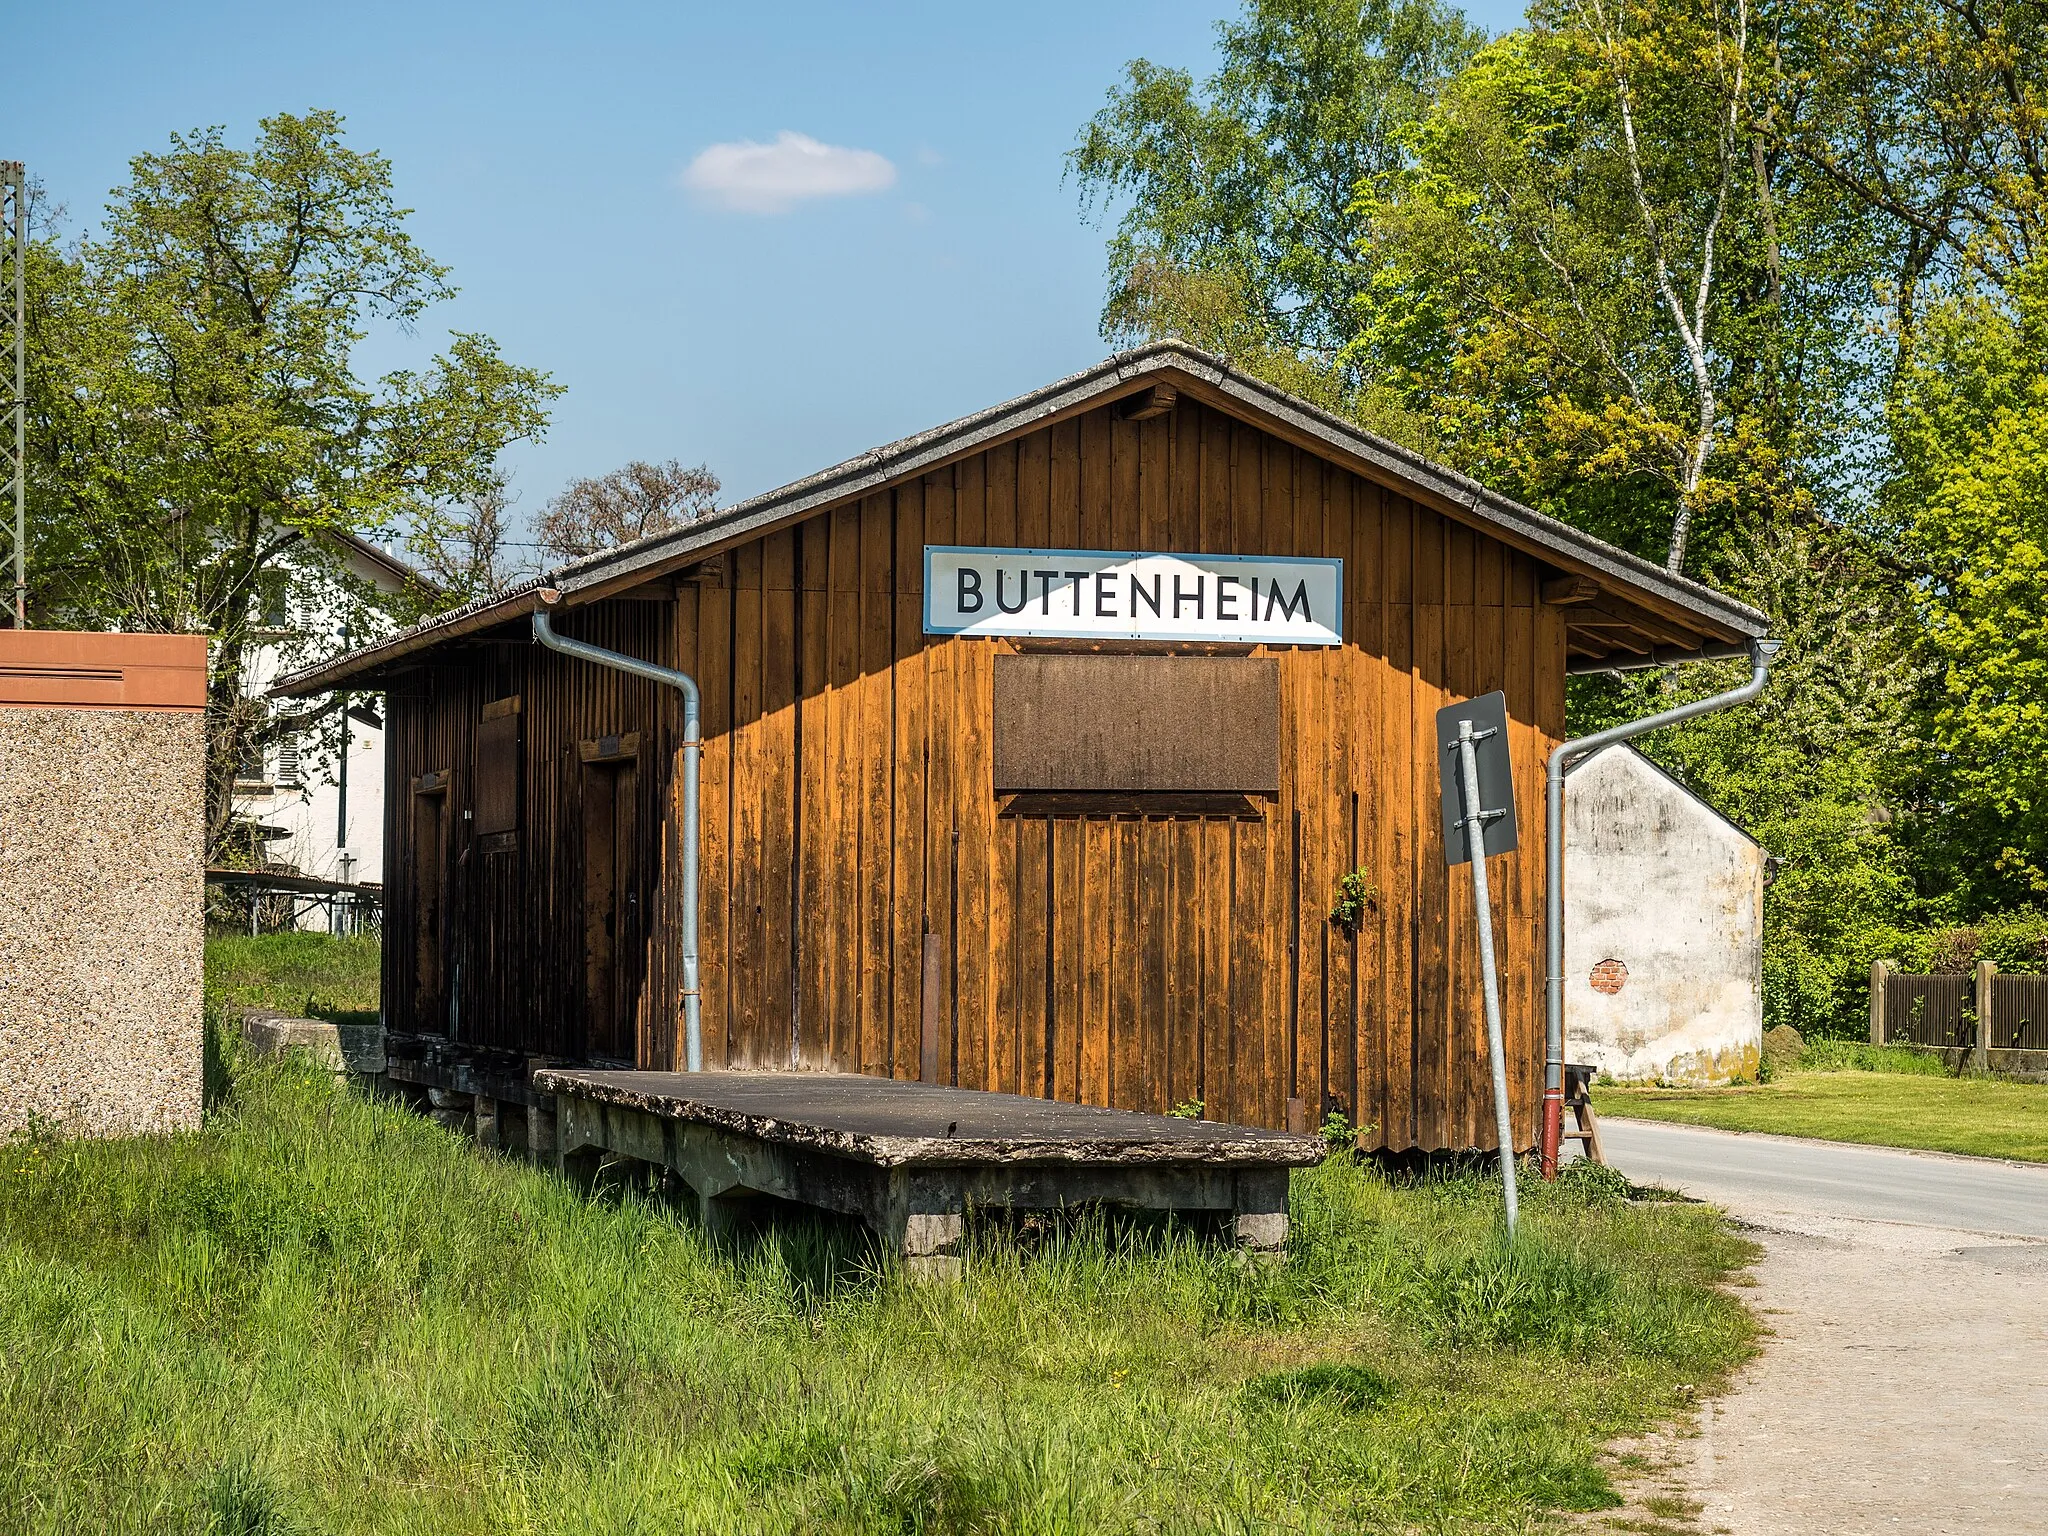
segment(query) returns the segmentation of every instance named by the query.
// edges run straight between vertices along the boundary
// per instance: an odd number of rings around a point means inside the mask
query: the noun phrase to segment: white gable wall
[[[265,860],[313,878],[362,884],[383,882],[384,748],[382,728],[354,720],[349,724],[347,827],[342,827],[338,764],[329,761],[317,772],[308,742],[289,744],[306,750],[304,765],[299,767],[297,754],[280,745],[269,749],[262,779],[237,782],[235,805],[239,814],[287,834],[264,843]],[[260,697],[285,669],[277,645],[258,644],[248,659],[244,688],[251,697]],[[399,585],[388,562],[373,561],[360,551],[344,550],[344,566],[350,575],[388,593]],[[303,903],[298,927],[327,928],[331,909],[308,902]],[[331,615],[315,615],[311,620],[323,633],[331,628]],[[381,708],[381,697],[356,694],[355,702]],[[297,700],[280,707],[288,711],[303,707]]]
[[[1590,1063],[1621,1081],[1724,1082],[1737,1074],[1754,1080],[1760,1057],[1762,1017],[1761,949],[1765,855],[1758,845],[1632,749],[1616,745],[1579,764],[1567,776],[1565,859],[1565,1060]],[[1618,991],[1595,986],[1596,967],[1612,986],[1610,960],[1627,967]]]

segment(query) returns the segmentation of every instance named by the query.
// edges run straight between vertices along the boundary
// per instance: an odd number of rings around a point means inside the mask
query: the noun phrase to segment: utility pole
[[[25,362],[27,230],[27,187],[24,163],[16,161],[0,162],[0,214],[5,230],[4,265],[0,265],[0,299],[11,344],[11,376],[7,396],[11,443],[0,438],[0,451],[7,455],[8,480],[12,498],[13,627],[25,629],[26,559],[26,395]]]

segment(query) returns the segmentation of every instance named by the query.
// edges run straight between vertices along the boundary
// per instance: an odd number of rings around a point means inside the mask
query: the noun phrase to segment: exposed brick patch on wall
[[[1590,974],[1590,983],[1594,991],[1607,995],[1619,994],[1628,978],[1628,967],[1618,959],[1609,958],[1603,960],[1594,966]]]

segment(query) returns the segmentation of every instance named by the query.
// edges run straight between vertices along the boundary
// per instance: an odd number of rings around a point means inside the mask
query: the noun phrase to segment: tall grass
[[[1496,1238],[1498,1187],[1470,1178],[1399,1187],[1348,1163],[1297,1176],[1293,1256],[1263,1268],[1192,1240],[1086,1222],[1035,1236],[979,1231],[961,1285],[914,1285],[838,1230],[796,1227],[722,1251],[660,1201],[629,1191],[587,1200],[547,1173],[486,1155],[405,1111],[363,1101],[297,1064],[243,1061],[227,1052],[228,1094],[200,1132],[125,1142],[22,1141],[0,1148],[0,1528],[28,1532],[966,1532],[1527,1531],[1546,1511],[1612,1501],[1594,1457],[1603,1439],[1671,1412],[1747,1352],[1752,1323],[1717,1283],[1748,1251],[1701,1208],[1630,1205],[1593,1180],[1525,1193],[1525,1239],[1511,1251]]]
[[[206,941],[206,981],[208,993],[227,1006],[263,1008],[301,1016],[375,1021],[379,1007],[380,942],[376,937],[339,938],[318,932],[287,931],[256,936],[210,935]]]
[[[1805,1072],[1832,1072],[1855,1071],[1920,1076],[1946,1076],[1950,1072],[1941,1056],[1901,1045],[1876,1045],[1850,1040],[1824,1039],[1809,1042],[1793,1070]]]

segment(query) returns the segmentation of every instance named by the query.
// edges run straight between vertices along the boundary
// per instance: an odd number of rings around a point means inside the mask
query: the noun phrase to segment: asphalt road
[[[1661,1184],[1725,1206],[1737,1213],[1780,1211],[2048,1239],[2048,1165],[2026,1166],[1889,1149],[1729,1132],[1657,1122],[1606,1118],[1600,1124],[1608,1159],[1638,1184]]]
[[[2041,1457],[2041,1425],[2048,1422],[2048,1168],[1610,1118],[1601,1126],[1611,1160],[1637,1182],[1672,1185],[1729,1210],[1763,1251],[1745,1292],[1767,1331],[1762,1350],[1723,1394],[1704,1400],[1695,1423],[1666,1438],[1636,1486],[1623,1466],[1631,1508],[1586,1521],[1611,1536],[1654,1529],[1704,1536],[2048,1536],[2048,1476]],[[1669,1519],[1674,1497],[1690,1515]]]

